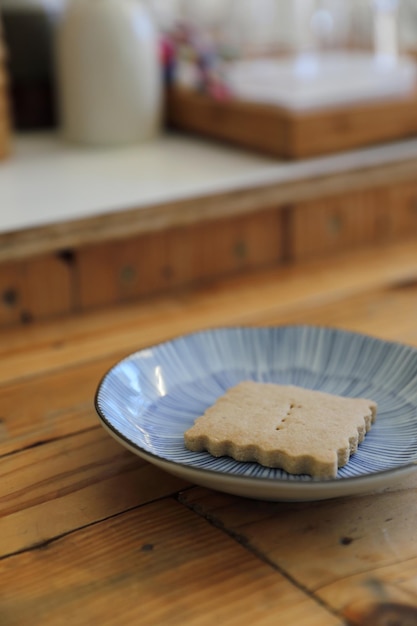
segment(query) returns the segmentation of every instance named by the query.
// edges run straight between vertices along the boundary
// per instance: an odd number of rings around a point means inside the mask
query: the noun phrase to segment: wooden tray
[[[236,100],[217,102],[205,95],[181,88],[172,88],[167,92],[166,113],[168,124],[172,127],[259,151],[282,158],[299,159],[358,148],[389,141],[405,139],[417,134],[417,90],[402,98],[303,112],[291,112],[276,106]]]

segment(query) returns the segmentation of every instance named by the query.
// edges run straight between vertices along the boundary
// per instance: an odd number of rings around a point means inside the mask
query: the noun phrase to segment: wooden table
[[[293,265],[233,278],[200,289],[92,313],[1,331],[0,350],[0,622],[1,626],[118,625],[303,625],[334,626],[347,623],[364,626],[410,625],[417,623],[417,474],[381,493],[312,503],[269,503],[230,496],[187,484],[151,466],[120,446],[100,427],[93,405],[93,394],[103,373],[121,357],[139,348],[194,330],[219,325],[305,323],[333,325],[417,345],[417,240],[369,251],[360,251],[329,261]]]

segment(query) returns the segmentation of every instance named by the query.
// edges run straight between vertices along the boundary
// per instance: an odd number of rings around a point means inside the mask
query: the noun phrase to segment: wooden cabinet
[[[403,240],[417,234],[417,182],[407,181],[373,188],[322,194],[313,199],[241,210],[219,217],[222,196],[215,215],[203,214],[193,222],[174,225],[166,224],[157,230],[104,239],[95,243],[76,245],[70,249],[0,263],[0,327],[111,306],[181,289],[190,289],[208,282],[241,273],[318,258],[330,259],[341,253]],[[197,216],[199,202],[196,198],[195,208]]]

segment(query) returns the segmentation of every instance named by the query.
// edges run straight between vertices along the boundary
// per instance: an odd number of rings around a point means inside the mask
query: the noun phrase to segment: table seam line
[[[0,562],[26,553],[44,549],[61,539],[65,538],[78,532],[87,529],[116,518],[132,511],[137,510],[154,503],[166,500],[171,500],[178,503],[176,496],[178,492],[175,492],[161,497],[152,498],[138,505],[131,506],[123,510],[107,516],[79,526],[70,530],[61,533],[53,537],[49,538],[12,552],[0,555]]]
[[[181,499],[181,493],[185,490],[182,490],[173,496],[178,502],[196,515],[202,518],[211,525],[224,533],[240,545],[258,559],[270,567],[284,578],[306,596],[319,605],[329,613],[333,615],[347,624],[343,615],[336,609],[327,604],[321,597],[316,595],[314,591],[309,590],[306,586],[295,578],[283,568],[273,561],[267,556],[257,549],[242,535],[222,524],[216,517],[198,510],[198,508]]]

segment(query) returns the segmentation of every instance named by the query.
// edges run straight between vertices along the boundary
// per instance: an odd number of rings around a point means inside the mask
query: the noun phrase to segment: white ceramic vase
[[[142,142],[153,138],[160,130],[162,101],[162,74],[159,61],[157,32],[148,12],[139,0],[71,0],[67,6],[57,30],[56,65],[61,129],[64,137],[71,141],[91,145],[116,145]]]

